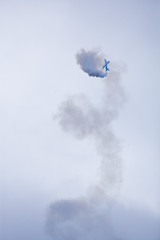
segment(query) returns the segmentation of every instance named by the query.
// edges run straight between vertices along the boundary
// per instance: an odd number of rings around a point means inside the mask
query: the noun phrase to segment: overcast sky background
[[[87,50],[98,49],[111,61],[117,62],[121,66],[122,72],[121,76],[127,99],[125,106],[121,110],[118,118],[114,123],[114,131],[122,146],[123,168],[123,179],[120,191],[117,195],[118,202],[128,209],[134,208],[149,212],[154,219],[160,217],[160,173],[159,148],[160,132],[159,126],[160,118],[159,114],[160,102],[159,92],[160,32],[159,28],[160,16],[160,5],[159,1],[102,0],[98,1],[71,1],[58,0],[48,1],[1,1],[0,6],[0,150],[0,229],[3,240],[20,239],[26,240],[31,239],[45,240],[50,238],[45,232],[46,214],[49,204],[59,199],[66,198],[78,197],[86,193],[87,189],[95,183],[98,174],[99,164],[99,158],[93,145],[89,140],[78,141],[71,136],[63,132],[57,123],[53,121],[53,117],[64,98],[72,94],[85,93],[98,107],[103,96],[103,86],[101,79],[89,78],[79,67],[76,63],[75,54],[82,48]]]

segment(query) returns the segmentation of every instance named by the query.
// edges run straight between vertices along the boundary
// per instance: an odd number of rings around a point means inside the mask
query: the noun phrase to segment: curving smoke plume
[[[57,201],[51,205],[48,217],[47,225],[48,231],[54,240],[104,240],[108,239],[113,240],[117,239],[112,230],[109,214],[109,203],[116,193],[121,181],[121,168],[120,145],[112,130],[112,122],[118,115],[118,110],[124,100],[124,95],[119,72],[113,69],[110,73],[107,78],[103,78],[105,97],[102,102],[102,108],[99,109],[94,106],[87,97],[82,94],[69,97],[60,105],[58,114],[55,117],[64,131],[69,133],[78,139],[82,140],[89,137],[94,143],[101,160],[101,174],[99,178],[99,181],[95,187],[92,197],[87,196],[83,199],[72,199]],[[76,55],[77,61],[85,72],[92,76],[104,77],[103,73],[93,70],[97,69],[100,59],[99,55],[95,52],[82,50]]]
[[[101,55],[99,55],[97,51],[86,51],[83,49],[82,48],[80,52],[76,54],[77,64],[79,64],[81,68],[84,72],[88,73],[89,76],[98,77],[103,78],[107,76],[107,72],[103,72],[102,69],[104,59],[103,59]]]

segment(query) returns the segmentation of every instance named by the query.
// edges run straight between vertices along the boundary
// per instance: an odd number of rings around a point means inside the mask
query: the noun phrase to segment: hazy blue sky
[[[115,230],[118,236],[125,236],[125,223],[132,222],[133,229],[127,228],[126,239],[130,240],[134,228],[140,219],[145,220],[143,227],[156,225],[160,216],[160,173],[159,149],[160,131],[159,125],[160,119],[159,113],[160,103],[159,91],[160,33],[159,27],[160,17],[160,1],[103,0],[95,1],[88,0],[82,1],[65,0],[41,1],[1,1],[0,6],[0,153],[0,229],[3,240],[20,239],[26,240],[31,239],[45,240],[50,238],[45,232],[46,215],[50,204],[58,199],[80,197],[97,181],[99,170],[99,158],[92,142],[88,139],[79,141],[64,132],[53,118],[64,99],[73,94],[85,94],[96,106],[100,106],[104,91],[101,79],[90,78],[77,65],[75,55],[82,48],[87,50],[98,49],[106,58],[120,66],[122,83],[126,96],[126,103],[120,111],[119,116],[113,124],[114,133],[121,142],[122,150],[121,155],[123,159],[122,168],[123,179],[120,190],[116,197],[119,204],[114,214],[117,220],[124,216],[124,225]],[[159,240],[152,227],[147,233],[148,240]],[[137,230],[136,239],[144,240]]]

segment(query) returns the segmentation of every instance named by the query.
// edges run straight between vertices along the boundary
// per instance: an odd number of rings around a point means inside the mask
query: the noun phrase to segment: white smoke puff
[[[88,73],[89,76],[98,77],[103,78],[107,76],[107,72],[103,72],[102,69],[104,59],[99,55],[97,51],[86,51],[83,49],[78,53],[76,54],[77,64],[79,64],[81,68],[84,72]]]

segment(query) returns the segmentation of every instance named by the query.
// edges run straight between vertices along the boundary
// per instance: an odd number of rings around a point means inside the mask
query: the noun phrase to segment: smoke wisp
[[[101,55],[99,55],[97,51],[86,51],[83,49],[82,48],[80,52],[76,54],[77,64],[79,64],[82,70],[88,74],[89,76],[103,78],[107,76],[107,72],[103,72],[102,69],[104,59],[103,59]]]

